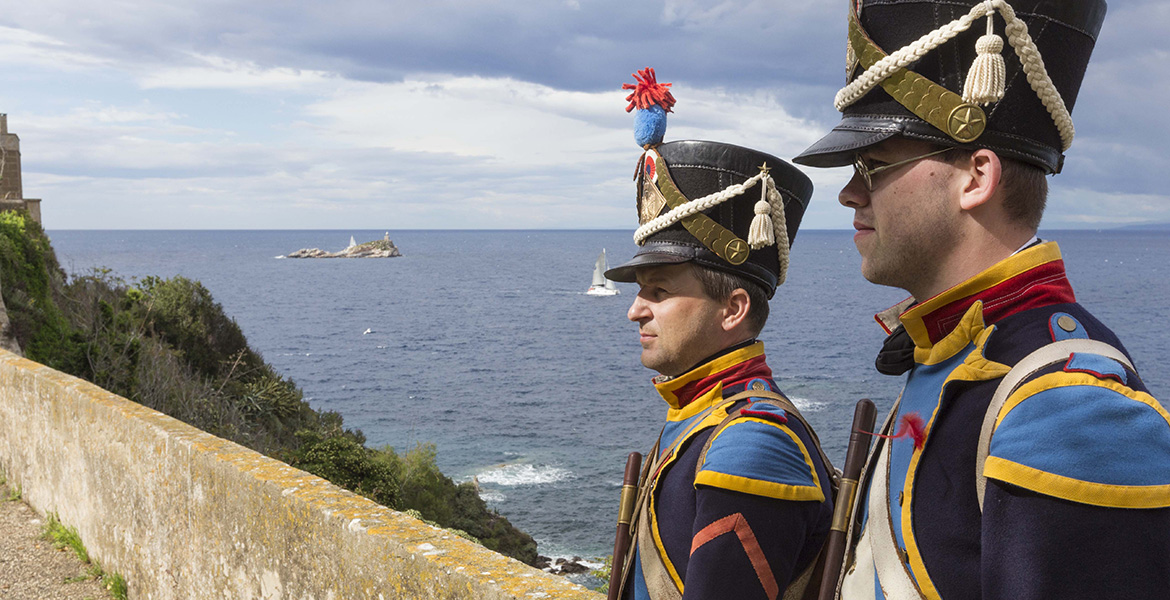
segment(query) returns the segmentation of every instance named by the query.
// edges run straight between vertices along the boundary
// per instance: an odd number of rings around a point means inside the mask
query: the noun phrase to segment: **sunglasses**
[[[934,151],[923,155],[910,158],[897,162],[876,167],[871,167],[867,159],[860,154],[856,154],[854,159],[853,166],[855,171],[861,178],[867,191],[873,192],[873,175],[881,172],[944,153],[954,149],[953,147],[948,147],[943,149]]]

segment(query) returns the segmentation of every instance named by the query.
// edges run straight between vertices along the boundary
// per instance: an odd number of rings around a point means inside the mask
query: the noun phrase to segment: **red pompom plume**
[[[880,437],[890,439],[897,439],[909,436],[914,440],[914,445],[916,449],[922,449],[924,445],[926,435],[925,428],[925,420],[916,412],[905,414],[899,421],[899,426],[896,432],[892,435],[872,434]]]
[[[626,109],[628,113],[635,108],[645,109],[656,104],[660,106],[667,112],[672,112],[672,107],[676,102],[669,90],[671,83],[658,84],[653,68],[648,67],[631,75],[639,82],[635,84],[626,83],[622,85],[622,90],[635,90],[625,99],[630,102]]]

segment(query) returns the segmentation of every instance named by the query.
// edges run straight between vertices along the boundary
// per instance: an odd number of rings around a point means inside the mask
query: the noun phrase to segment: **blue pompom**
[[[644,147],[648,144],[660,144],[664,138],[667,117],[665,109],[658,105],[653,105],[648,108],[636,110],[634,124],[635,140],[640,147]]]

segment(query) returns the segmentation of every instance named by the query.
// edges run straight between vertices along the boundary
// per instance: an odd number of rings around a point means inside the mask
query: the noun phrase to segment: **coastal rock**
[[[557,558],[554,560],[545,556],[538,556],[536,561],[533,566],[555,575],[567,575],[588,573],[593,570],[588,564],[582,564],[583,560],[582,557],[575,556],[570,559],[564,558]]]
[[[377,240],[360,244],[352,245],[344,250],[337,252],[328,252],[318,248],[302,249],[288,254],[286,258],[389,258],[402,256],[399,250],[389,238],[382,240]]]
[[[573,560],[557,559],[556,566],[558,569],[558,574],[576,574],[589,572],[591,569],[587,566],[580,564],[581,557],[573,557]]]

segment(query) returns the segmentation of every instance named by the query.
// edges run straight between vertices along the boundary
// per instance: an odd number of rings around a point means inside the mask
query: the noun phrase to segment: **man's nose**
[[[844,206],[851,208],[859,208],[869,204],[869,193],[865,186],[861,176],[854,172],[852,177],[842,189],[839,193],[839,202]]]
[[[639,293],[634,299],[627,313],[627,317],[630,321],[639,322],[647,318],[649,313],[647,306]]]

